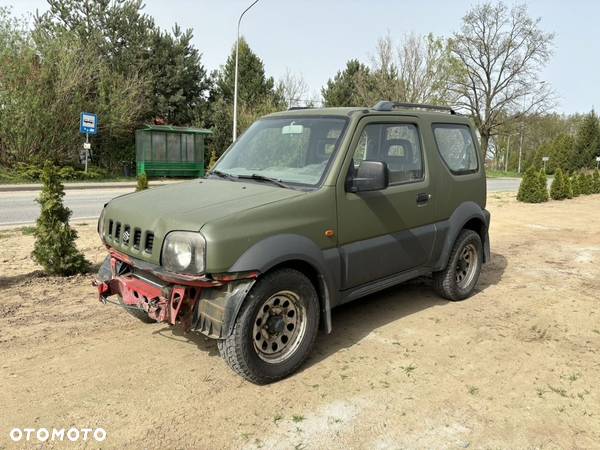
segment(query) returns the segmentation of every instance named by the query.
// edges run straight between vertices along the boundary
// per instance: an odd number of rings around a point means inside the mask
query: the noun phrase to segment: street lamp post
[[[245,13],[253,7],[260,0],[255,0],[243,11],[239,17],[237,25],[236,49],[235,64],[234,87],[234,99],[233,122],[233,127],[232,134],[234,143],[237,138],[237,107],[238,85],[238,72],[239,50],[239,45],[240,27],[241,21]]]
[[[522,152],[524,129],[525,108],[526,100],[526,93],[523,97],[523,115],[521,118],[520,140],[519,150],[518,167],[518,173],[521,174]]]
[[[521,123],[520,142],[519,148],[518,167],[518,173],[521,173],[522,153],[523,139],[523,133],[524,125],[525,124]]]

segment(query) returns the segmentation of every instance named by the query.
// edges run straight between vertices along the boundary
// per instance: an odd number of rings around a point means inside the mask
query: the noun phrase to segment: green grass
[[[33,235],[36,229],[36,227],[34,226],[27,226],[20,228],[20,232],[21,231],[23,235]]]
[[[552,386],[553,385],[548,385],[548,388],[553,392],[561,396],[562,397],[568,397],[567,392],[564,388]]]
[[[488,169],[486,169],[486,176],[489,178],[510,177],[514,177],[519,178],[523,175],[521,174],[520,174],[515,171],[503,171]]]
[[[477,395],[479,392],[479,388],[475,386],[471,385],[467,386],[467,387],[469,394],[473,395]]]
[[[39,181],[33,180],[23,176],[15,170],[0,166],[0,184],[22,184],[39,183]],[[127,177],[121,176],[107,175],[107,176],[100,178],[77,180],[65,180],[66,183],[87,183],[110,182],[136,181],[136,176]]]
[[[20,179],[15,172],[12,172],[5,168],[1,167],[0,168],[0,184],[9,184],[22,183],[26,183],[29,181],[21,179]]]

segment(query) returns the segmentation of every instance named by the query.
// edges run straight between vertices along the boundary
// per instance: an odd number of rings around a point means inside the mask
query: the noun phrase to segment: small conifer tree
[[[218,162],[218,157],[214,148],[212,150],[210,154],[210,158],[208,168],[209,171],[213,169],[216,164],[217,160]]]
[[[541,185],[543,181],[541,179],[540,173],[536,171],[532,165],[526,171],[522,179],[517,196],[518,201],[529,203],[538,203],[547,201],[547,191],[545,185],[542,190]]]
[[[41,210],[34,233],[36,239],[32,256],[44,269],[46,273],[53,275],[67,276],[86,272],[89,268],[89,263],[81,252],[76,249],[75,242],[78,233],[70,227],[68,221],[72,213],[63,203],[64,189],[57,170],[53,164],[46,162],[42,176],[43,188],[37,201],[41,205]]]
[[[564,174],[564,179],[567,193],[567,197],[568,199],[572,199],[574,197],[573,192],[573,188],[571,176],[569,174],[567,170]]]
[[[551,185],[550,194],[551,198],[555,200],[561,200],[569,198],[569,188],[566,180],[562,171],[559,167],[555,172],[553,181]]]
[[[592,192],[592,187],[590,182],[590,178],[585,172],[581,172],[578,177],[580,191],[581,195],[590,195]]]
[[[600,194],[600,171],[597,169],[596,169],[593,174],[593,192],[596,194]]]
[[[574,198],[580,196],[581,192],[579,180],[577,173],[573,173],[570,178],[572,189],[572,195]]]
[[[539,198],[540,198],[542,202],[547,202],[549,198],[547,184],[548,186],[548,182],[546,173],[542,170],[538,173],[538,182]]]
[[[136,191],[141,191],[147,189],[148,189],[148,179],[146,174],[142,172],[137,178],[137,182]]]

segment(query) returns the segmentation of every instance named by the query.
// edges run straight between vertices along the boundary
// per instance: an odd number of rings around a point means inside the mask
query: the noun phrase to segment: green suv
[[[222,156],[206,178],[117,197],[104,206],[97,231],[109,252],[96,280],[101,302],[119,304],[144,322],[180,323],[184,328],[216,339],[221,355],[233,370],[254,383],[269,383],[295,372],[310,353],[320,328],[332,331],[332,308],[416,277],[433,274],[433,288],[447,300],[461,300],[473,294],[483,263],[489,259],[489,214],[486,210],[486,179],[475,128],[470,121],[449,108],[382,101],[371,108],[294,109],[265,116],[253,124]]]

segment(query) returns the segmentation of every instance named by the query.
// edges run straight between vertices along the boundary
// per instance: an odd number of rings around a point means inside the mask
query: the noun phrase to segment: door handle
[[[427,193],[418,193],[416,199],[417,204],[421,205],[424,204],[428,203],[431,198],[431,194]]]

